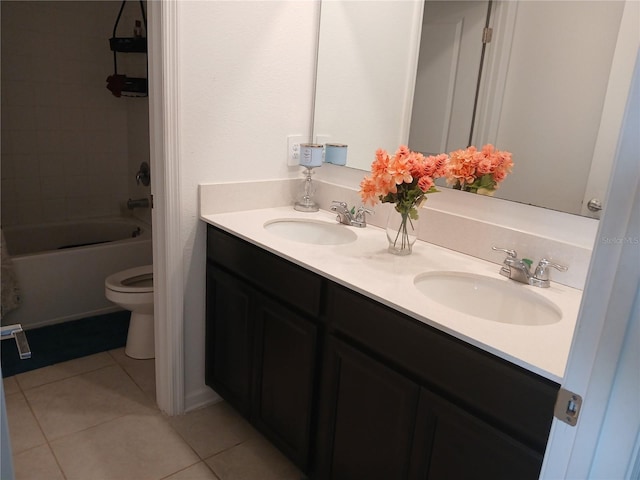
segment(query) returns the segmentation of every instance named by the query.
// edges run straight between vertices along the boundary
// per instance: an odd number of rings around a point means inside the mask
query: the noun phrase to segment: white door
[[[640,467],[640,384],[638,346],[640,342],[640,199],[640,170],[638,166],[638,153],[640,147],[640,51],[636,32],[635,54],[630,58],[625,58],[625,64],[635,64],[635,72],[627,102],[604,211],[599,227],[576,330],[562,387],[585,397],[576,427],[571,427],[554,418],[540,479],[637,479]],[[637,32],[640,5],[635,2],[628,2],[634,12],[631,19],[633,29]],[[622,97],[627,98],[628,87]]]
[[[631,72],[633,68],[633,62],[622,60],[634,57],[640,36],[640,9],[637,1],[629,0],[625,4],[609,79],[601,121],[593,157],[582,204],[581,215],[600,219],[600,211],[593,211],[588,208],[589,201],[593,199],[603,202],[609,183],[613,159],[615,154],[614,147],[622,116],[619,110],[623,108],[629,86],[620,82],[631,78]]]
[[[458,1],[454,2],[426,1],[424,9],[423,24],[409,140],[410,148],[424,153],[435,154],[468,147],[482,51],[482,36],[486,21],[489,1]]]

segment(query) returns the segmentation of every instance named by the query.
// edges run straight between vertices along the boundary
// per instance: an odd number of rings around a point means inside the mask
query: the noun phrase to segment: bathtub
[[[22,304],[3,318],[3,324],[21,323],[24,330],[115,311],[121,309],[104,298],[104,281],[107,276],[121,270],[152,263],[152,247],[150,226],[135,219],[119,218],[110,218],[2,228],[21,292]]]

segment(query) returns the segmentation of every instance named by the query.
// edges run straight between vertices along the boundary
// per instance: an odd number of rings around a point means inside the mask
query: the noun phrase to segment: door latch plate
[[[572,426],[577,424],[579,414],[582,404],[582,397],[575,393],[560,387],[557,397],[554,409],[554,416],[560,420]]]

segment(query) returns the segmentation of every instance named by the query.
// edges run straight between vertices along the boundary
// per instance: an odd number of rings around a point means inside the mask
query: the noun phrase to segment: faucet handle
[[[500,251],[506,253],[508,257],[515,258],[513,259],[517,258],[517,253],[515,250],[511,249],[506,249],[494,246],[491,246],[492,250],[496,251]]]
[[[350,223],[354,226],[362,228],[366,227],[366,214],[374,215],[374,211],[370,209],[363,206],[360,206],[357,210],[354,217],[353,221]]]
[[[348,209],[348,206],[346,202],[333,200],[331,204],[331,210],[335,210],[334,211],[338,208],[336,207],[341,207],[346,210]]]
[[[365,214],[374,215],[375,212],[371,209],[367,208],[363,206],[361,206],[357,209],[356,214],[356,218],[360,218],[364,219],[365,218],[364,216]]]
[[[568,271],[568,266],[563,265],[551,262],[545,258],[542,258],[539,262],[536,268],[535,272],[534,277],[539,280],[549,280],[549,275],[548,268],[551,267],[556,269],[562,272]]]

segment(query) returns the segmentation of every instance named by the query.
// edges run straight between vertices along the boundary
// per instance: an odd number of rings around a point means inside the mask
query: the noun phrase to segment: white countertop
[[[561,383],[572,339],[582,295],[582,291],[553,282],[550,288],[541,288],[520,284],[516,284],[548,299],[562,309],[562,319],[554,324],[535,326],[515,325],[486,320],[462,313],[430,300],[417,290],[413,282],[417,274],[432,271],[451,271],[466,272],[488,276],[506,282],[514,282],[498,274],[499,265],[418,240],[411,255],[400,257],[388,253],[386,235],[383,229],[371,226],[362,229],[346,226],[358,235],[356,242],[340,245],[312,245],[296,242],[277,236],[262,227],[269,220],[288,218],[314,219],[335,223],[335,214],[327,211],[312,213],[299,212],[288,206],[236,212],[201,215],[201,219],[327,278],[352,289],[427,324],[551,380]]]

